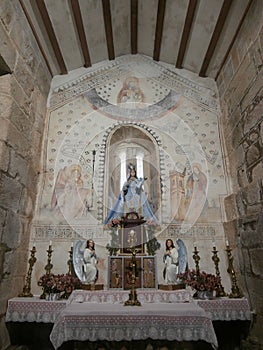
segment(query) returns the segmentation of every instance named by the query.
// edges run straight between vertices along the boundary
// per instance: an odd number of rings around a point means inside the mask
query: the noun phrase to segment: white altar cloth
[[[68,305],[60,314],[56,320],[50,335],[50,339],[55,349],[59,348],[64,342],[72,340],[85,341],[89,340],[92,341],[102,340],[111,341],[132,340],[159,339],[183,341],[195,341],[202,340],[211,343],[215,349],[218,345],[217,340],[211,319],[207,316],[204,310],[193,302],[187,303],[163,303],[159,304],[155,303],[146,303],[141,306],[125,306],[121,304],[75,302]]]
[[[61,310],[65,308],[67,302],[66,300],[52,301],[52,302],[41,299],[39,296],[29,297],[18,297],[8,300],[8,306],[5,319],[6,322],[33,322],[54,323],[54,322]]]
[[[76,302],[104,303],[106,302],[110,304],[124,303],[125,301],[129,299],[129,295],[130,291],[116,290],[89,291],[82,290],[74,290],[68,300],[69,303]],[[147,289],[136,289],[137,299],[142,303],[174,303],[189,302],[191,298],[189,291],[185,289],[176,290],[172,291],[167,291]]]
[[[129,291],[100,291],[93,292],[89,291],[75,290],[68,300],[50,301],[43,300],[36,296],[30,298],[16,297],[9,300],[5,320],[7,322],[32,322],[53,323],[60,312],[65,308],[67,304],[82,302],[96,303],[123,304],[128,298]],[[251,313],[249,304],[246,298],[237,299],[221,298],[217,298],[212,300],[201,300],[197,299],[193,301],[206,311],[207,315],[214,321],[221,320],[219,321],[251,320]],[[185,291],[144,291],[137,290],[137,295],[138,299],[142,304],[147,303],[177,303],[190,301],[189,294]]]
[[[249,304],[246,298],[237,299],[225,298],[217,298],[213,300],[196,300],[197,304],[206,311],[207,315],[209,315],[213,321],[218,321],[216,320],[225,321],[241,320],[244,321],[251,320],[251,313]]]

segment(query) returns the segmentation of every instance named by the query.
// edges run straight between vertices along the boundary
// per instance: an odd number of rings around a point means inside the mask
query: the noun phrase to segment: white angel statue
[[[97,280],[98,276],[98,272],[97,267],[98,259],[97,255],[95,251],[95,244],[93,240],[89,239],[86,244],[86,246],[83,250],[83,242],[80,240],[75,243],[73,251],[73,265],[77,276],[83,284],[94,284]]]
[[[182,273],[186,271],[187,267],[187,251],[184,243],[181,239],[177,239],[176,242],[178,247],[175,247],[174,243],[172,239],[167,239],[166,242],[166,251],[163,257],[163,259],[165,266],[163,273],[163,276],[166,284],[180,284],[180,282],[177,277],[179,273]]]

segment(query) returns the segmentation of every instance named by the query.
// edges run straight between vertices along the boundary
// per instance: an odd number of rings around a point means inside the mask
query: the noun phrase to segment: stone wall
[[[230,194],[225,201],[226,215],[225,232],[234,249],[236,268],[240,271],[239,282],[245,294],[249,299],[252,308],[257,315],[253,331],[263,344],[262,326],[263,316],[263,298],[262,294],[263,282],[263,239],[262,233],[263,215],[262,211],[263,201],[263,185],[262,181],[263,173],[263,150],[262,146],[263,126],[262,104],[263,90],[262,72],[263,62],[263,31],[262,27],[263,19],[263,4],[262,0],[258,0],[253,2],[239,34],[236,42],[231,51],[228,59],[218,79],[222,111],[222,127],[225,143],[225,159],[229,178],[231,179]]]
[[[4,66],[9,67],[11,74],[0,75],[0,213],[0,348],[5,349],[10,342],[4,321],[4,316],[9,298],[17,296],[23,289],[25,275],[28,267],[27,260],[28,256],[29,228],[33,213],[37,190],[37,184],[39,175],[41,146],[46,112],[46,101],[50,85],[51,77],[44,63],[34,38],[25,18],[18,1],[3,0],[0,5],[0,49]]]

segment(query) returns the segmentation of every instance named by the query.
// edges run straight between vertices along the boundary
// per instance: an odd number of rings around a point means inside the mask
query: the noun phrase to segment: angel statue
[[[166,251],[163,257],[163,261],[165,265],[164,271],[163,272],[163,276],[166,284],[180,284],[180,280],[178,280],[178,274],[186,271],[187,267],[187,251],[186,247],[184,243],[181,239],[176,239],[177,246],[176,248],[172,239],[167,239],[165,245],[166,243]]]
[[[74,244],[73,253],[73,263],[76,275],[80,279],[83,284],[94,284],[97,280],[98,276],[98,272],[97,267],[98,259],[97,255],[95,251],[95,244],[93,240],[89,239],[86,244],[86,246],[83,250],[83,241],[79,240]]]

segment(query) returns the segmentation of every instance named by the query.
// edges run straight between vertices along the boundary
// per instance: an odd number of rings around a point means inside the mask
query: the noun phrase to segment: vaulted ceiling
[[[40,49],[51,75],[63,74],[81,67],[89,67],[96,63],[106,60],[112,60],[120,56],[128,54],[141,54],[151,57],[155,60],[172,64],[177,68],[183,68],[193,72],[202,77],[210,77],[216,80],[238,35],[245,18],[253,0],[19,0],[21,6]]]

